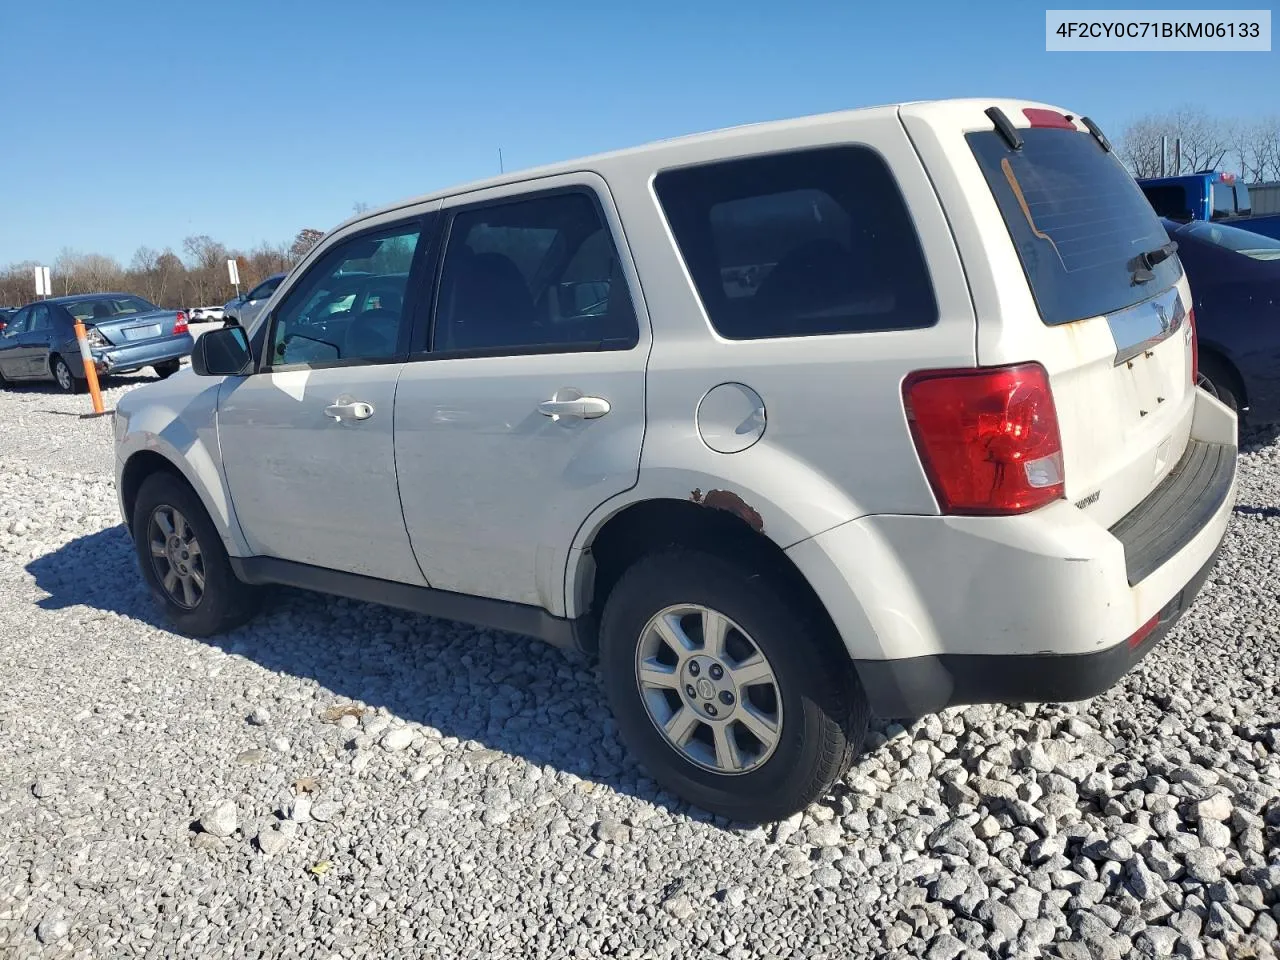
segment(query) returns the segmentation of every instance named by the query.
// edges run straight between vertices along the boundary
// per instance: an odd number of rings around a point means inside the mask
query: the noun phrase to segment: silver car
[[[226,303],[223,308],[223,320],[229,322],[233,322],[245,327],[252,325],[276,289],[287,275],[286,273],[279,273],[271,276],[245,294]]]

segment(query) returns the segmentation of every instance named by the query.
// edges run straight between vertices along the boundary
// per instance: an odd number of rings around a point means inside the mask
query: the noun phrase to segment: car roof
[[[134,297],[140,299],[146,299],[137,294],[117,292],[102,292],[88,294],[70,295],[47,299],[39,302],[56,304],[123,297]]]
[[[470,182],[454,184],[433,192],[400,200],[356,215],[333,227],[326,236],[353,225],[420,204],[471,192],[525,182],[558,175],[601,170],[628,159],[646,155],[653,157],[655,166],[680,165],[689,147],[708,144],[730,143],[746,134],[768,135],[772,132],[789,132],[806,127],[818,128],[835,123],[871,121],[888,117],[898,117],[904,108],[922,109],[934,117],[946,116],[949,110],[959,111],[981,106],[1017,104],[1032,107],[1053,107],[1036,101],[998,98],[960,98],[926,101],[910,101],[849,109],[786,119],[745,124],[658,140],[617,150],[599,153]]]

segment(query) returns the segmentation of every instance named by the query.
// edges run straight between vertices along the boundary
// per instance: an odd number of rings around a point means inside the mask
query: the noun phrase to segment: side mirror
[[[191,366],[194,373],[200,376],[242,376],[251,372],[253,359],[246,332],[239,325],[207,331],[196,341],[191,357]]]

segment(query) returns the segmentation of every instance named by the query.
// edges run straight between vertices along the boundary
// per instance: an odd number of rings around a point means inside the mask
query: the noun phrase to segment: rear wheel
[[[54,355],[51,366],[54,379],[60,389],[67,393],[77,394],[84,393],[87,389],[87,381],[76,377],[67,361],[59,355]]]
[[[216,528],[193,489],[172,473],[162,472],[149,475],[139,490],[132,518],[132,532],[141,571],[155,598],[178,631],[193,636],[204,637],[224,632],[248,620],[256,611],[260,592],[236,578]]]
[[[181,364],[180,360],[173,360],[162,363],[153,365],[153,370],[160,379],[166,379],[176,373],[181,369]]]
[[[623,740],[660,783],[699,806],[738,821],[759,822],[785,818],[821,797],[845,770],[864,739],[870,710],[844,649],[813,616],[762,572],[701,552],[676,547],[644,557],[623,575],[605,602],[599,650],[605,684]]]
[[[1197,385],[1234,411],[1239,412],[1239,395],[1236,377],[1226,364],[1211,356],[1200,358]]]

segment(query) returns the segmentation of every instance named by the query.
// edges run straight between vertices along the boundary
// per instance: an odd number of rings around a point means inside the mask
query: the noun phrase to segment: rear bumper
[[[194,346],[194,340],[188,333],[180,336],[110,347],[95,348],[91,351],[98,373],[104,373],[135,369],[189,356]]]
[[[1122,642],[1098,652],[1075,654],[1045,653],[1001,656],[950,654],[894,660],[862,660],[856,664],[862,684],[871,695],[876,714],[886,718],[915,718],[952,706],[989,703],[1068,702],[1090,698],[1107,691],[1159,643],[1191,605],[1218,560],[1218,548],[1188,583],[1160,610],[1156,627],[1137,644]]]
[[[1236,485],[1235,417],[1225,406],[1198,390],[1190,441],[1182,462],[1139,506],[1109,530],[1067,500],[1018,517],[867,516],[789,547],[787,552],[823,602],[856,665],[874,711],[884,717],[912,717],[962,703],[1059,701],[1087,698],[1105,690],[1161,639],[1191,602],[1214,564],[1234,506]]]

